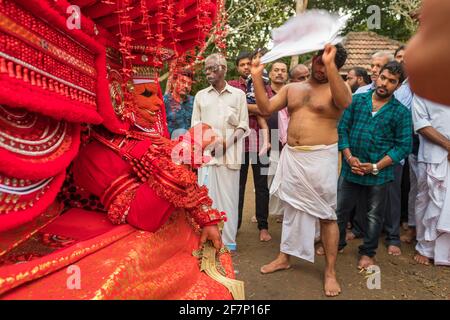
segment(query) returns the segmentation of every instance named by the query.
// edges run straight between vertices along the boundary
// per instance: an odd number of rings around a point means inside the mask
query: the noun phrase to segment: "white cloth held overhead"
[[[299,55],[323,49],[327,43],[334,44],[340,43],[343,39],[339,35],[340,31],[344,29],[348,20],[351,15],[346,15],[342,17],[335,14],[331,14],[324,10],[309,10],[302,14],[296,16],[287,21],[284,25],[272,31],[272,37],[274,45],[273,49],[264,55],[261,59],[263,64],[288,56]]]

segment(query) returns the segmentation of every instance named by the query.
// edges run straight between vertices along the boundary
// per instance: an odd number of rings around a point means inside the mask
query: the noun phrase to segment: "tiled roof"
[[[347,34],[343,43],[348,53],[348,57],[346,63],[339,72],[346,74],[351,68],[359,66],[364,68],[370,71],[371,56],[377,51],[386,50],[394,53],[395,51],[402,43],[398,41],[379,35],[374,32],[351,32]]]

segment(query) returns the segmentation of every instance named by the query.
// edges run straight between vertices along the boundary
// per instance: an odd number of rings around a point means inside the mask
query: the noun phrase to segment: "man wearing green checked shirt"
[[[381,70],[376,83],[376,88],[366,93],[354,95],[352,103],[345,111],[339,123],[339,148],[342,152],[344,159],[338,186],[337,207],[338,224],[340,234],[339,251],[346,247],[345,230],[350,214],[356,205],[357,199],[366,193],[368,202],[366,215],[367,231],[364,236],[364,242],[359,248],[360,259],[358,265],[358,269],[366,269],[375,263],[374,259],[378,245],[378,241],[383,225],[389,183],[394,180],[394,166],[409,155],[412,149],[412,117],[410,111],[393,96],[394,91],[401,85],[405,77],[402,65],[395,61],[387,63]]]

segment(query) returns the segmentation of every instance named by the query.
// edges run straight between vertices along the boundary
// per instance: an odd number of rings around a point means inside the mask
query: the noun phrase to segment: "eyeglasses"
[[[205,67],[205,70],[204,68],[205,73],[209,72],[213,72],[214,73],[218,71],[219,71],[219,70],[221,66],[222,65],[217,65],[216,63],[216,65]]]

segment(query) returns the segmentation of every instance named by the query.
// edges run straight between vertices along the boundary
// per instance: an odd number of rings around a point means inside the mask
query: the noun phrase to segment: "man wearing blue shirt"
[[[164,103],[165,105],[168,128],[171,139],[175,139],[186,132],[190,128],[193,109],[194,96],[189,95],[192,86],[193,76],[191,72],[187,71],[184,71],[175,78],[172,92],[164,95]]]

